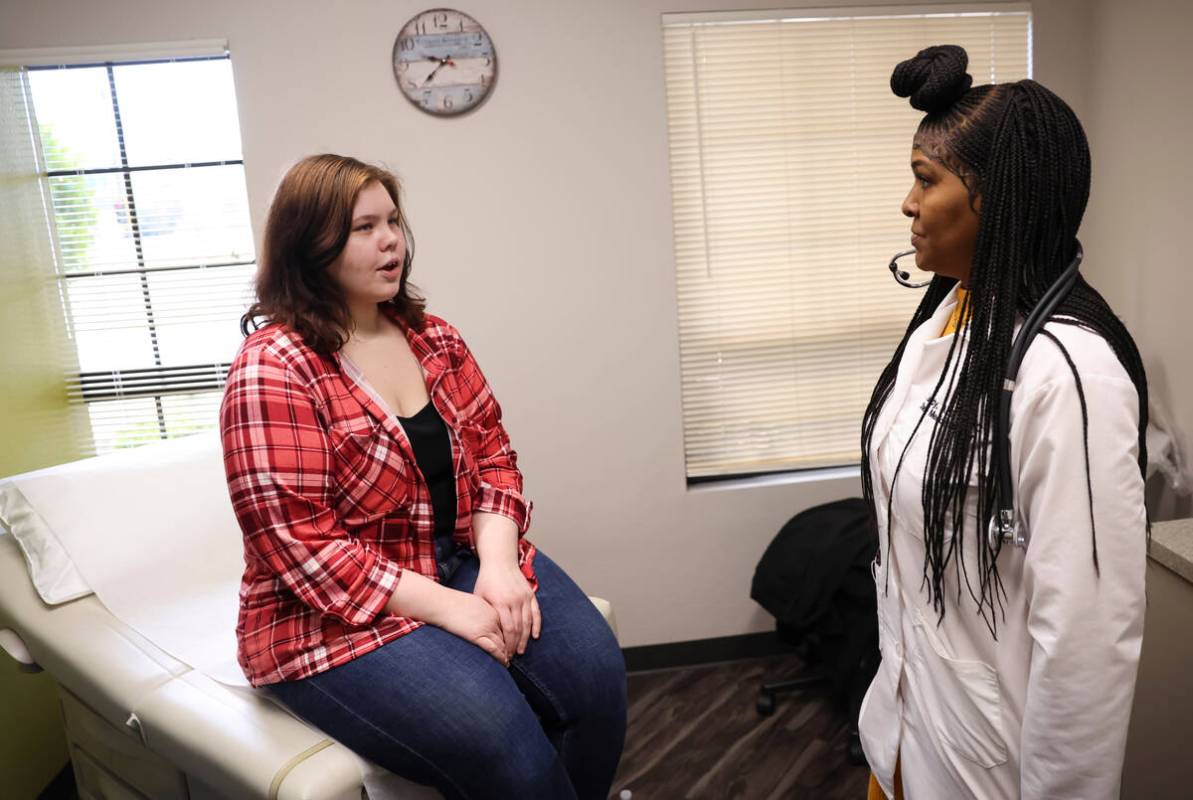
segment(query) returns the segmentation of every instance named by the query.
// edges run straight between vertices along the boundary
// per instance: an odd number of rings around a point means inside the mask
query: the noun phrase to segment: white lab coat
[[[1118,796],[1144,620],[1145,518],[1142,481],[1138,466],[1138,398],[1127,374],[1103,338],[1074,326],[1051,323],[1045,327],[1066,346],[1081,376],[1089,418],[1089,453],[1100,577],[1094,571],[1080,404],[1074,379],[1058,347],[1040,334],[1023,360],[1012,402],[1011,453],[1017,512],[1031,539],[1026,549],[1005,544],[997,566],[1007,594],[995,642],[954,562],[947,569],[944,588],[948,610],[939,627],[923,581],[924,550],[921,488],[933,417],[927,417],[911,443],[894,489],[889,540],[885,510],[897,461],[939,376],[952,338],[938,336],[956,303],[955,291],[908,340],[893,389],[877,420],[871,447],[871,467],[879,519],[882,564],[875,564],[882,663],[860,709],[862,746],[881,787],[891,797],[898,754],[905,795],[911,800],[1038,798],[1101,800]],[[961,561],[976,594],[978,587],[976,517],[976,491],[972,477]]]

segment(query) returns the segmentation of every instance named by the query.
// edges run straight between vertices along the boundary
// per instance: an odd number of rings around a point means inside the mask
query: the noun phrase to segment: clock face
[[[491,40],[484,28],[470,16],[456,10],[440,8],[421,12],[406,23],[395,41],[393,52],[393,70],[401,91],[415,105],[428,113],[444,116],[458,115],[478,106],[491,90],[496,77],[496,54]]]

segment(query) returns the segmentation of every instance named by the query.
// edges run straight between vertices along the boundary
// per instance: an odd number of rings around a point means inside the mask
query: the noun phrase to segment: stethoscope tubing
[[[997,551],[999,542],[1011,542],[1017,546],[1027,548],[1028,532],[1016,517],[1010,457],[1010,407],[1019,369],[1030,344],[1074,286],[1083,257],[1083,247],[1077,242],[1076,252],[1073,259],[1028,315],[1012,344],[1003,382],[993,436],[998,451],[994,460],[996,471],[996,511],[990,522],[987,532],[989,546]],[[898,269],[897,260],[916,251],[908,250],[897,253],[889,262],[889,270],[900,285],[910,288],[925,288],[932,281],[912,282],[909,273]]]

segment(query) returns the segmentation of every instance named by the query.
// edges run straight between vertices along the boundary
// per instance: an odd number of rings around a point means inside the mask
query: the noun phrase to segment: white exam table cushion
[[[361,762],[352,752],[294,718],[262,696],[224,686],[171,657],[111,615],[94,595],[52,608],[42,603],[25,573],[25,565],[10,536],[0,534],[0,628],[10,628],[19,635],[38,664],[53,674],[57,682],[118,730],[126,728],[131,716],[135,715],[142,742],[225,797],[318,797],[359,799],[362,785]],[[321,743],[325,748],[307,757],[317,758],[319,770],[283,770],[288,764]],[[282,777],[274,795],[269,790],[279,773]]]
[[[52,562],[72,561],[79,576],[113,615],[186,664],[233,686],[248,686],[236,659],[235,631],[240,580],[244,569],[242,536],[229,500],[218,433],[213,431],[16,475],[3,481],[0,500],[11,513],[8,523],[19,543],[37,540],[42,554],[51,552],[56,542],[66,554]],[[27,546],[24,551],[31,566],[36,560]]]

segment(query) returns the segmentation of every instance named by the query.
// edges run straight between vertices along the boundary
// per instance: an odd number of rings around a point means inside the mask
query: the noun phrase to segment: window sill
[[[711,492],[768,487],[834,480],[860,478],[860,465],[852,465],[783,472],[744,477],[732,477],[721,480],[707,480],[686,486],[689,492]]]

